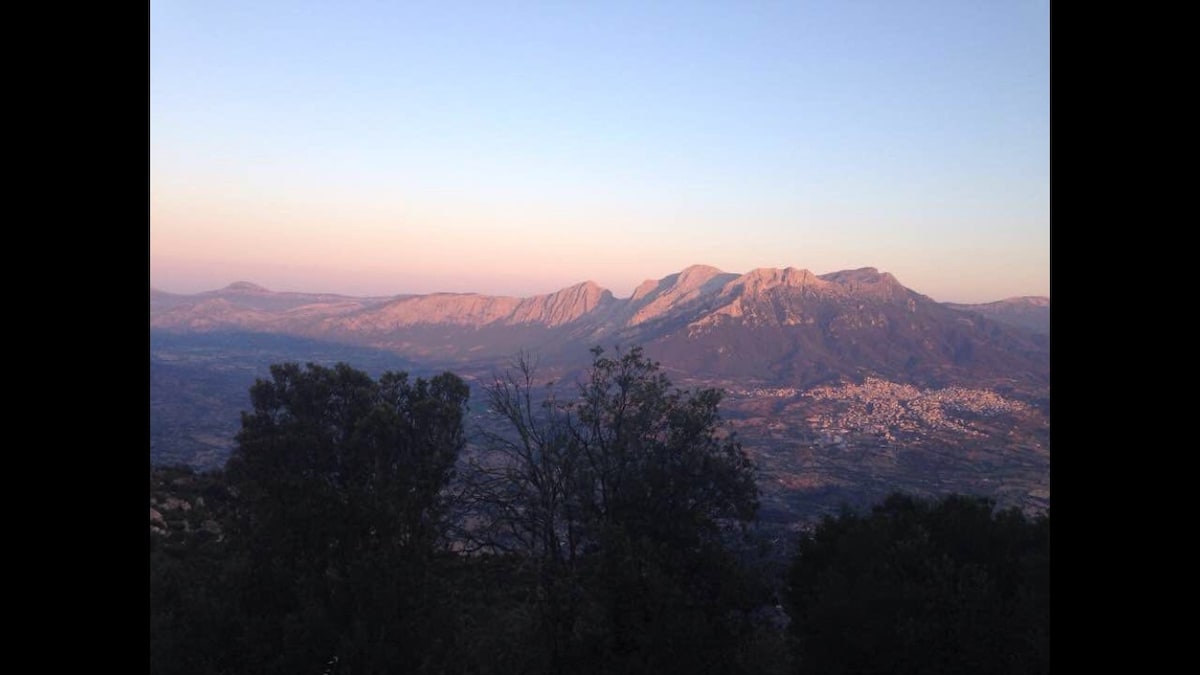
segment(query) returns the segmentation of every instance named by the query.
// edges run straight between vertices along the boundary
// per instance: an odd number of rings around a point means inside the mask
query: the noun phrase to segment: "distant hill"
[[[990,303],[976,304],[945,304],[952,309],[980,314],[998,322],[1027,329],[1040,335],[1050,335],[1050,298],[1043,296],[1026,296],[1010,298]]]

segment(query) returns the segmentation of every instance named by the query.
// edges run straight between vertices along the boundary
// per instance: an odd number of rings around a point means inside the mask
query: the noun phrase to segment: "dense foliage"
[[[955,495],[933,502],[895,493],[866,515],[847,512],[836,518],[829,517],[811,534],[803,538],[789,574],[788,603],[799,671],[826,673],[1037,673],[1049,671],[1049,517],[1027,518],[1017,510],[996,512],[989,500]]]
[[[463,381],[451,374],[410,382],[405,374],[384,373],[378,381],[341,363],[334,368],[289,364],[271,367],[272,380],[259,382],[250,390],[253,412],[244,414],[236,449],[227,466],[230,484],[237,494],[230,520],[230,544],[246,570],[240,581],[240,615],[263,618],[248,625],[241,668],[255,672],[301,672],[335,655],[356,665],[357,672],[389,672],[398,663],[418,661],[429,638],[436,637],[434,556],[444,531],[441,495],[464,443],[463,417],[469,390]]]
[[[279,365],[253,386],[234,455],[223,471],[198,474],[186,469],[155,469],[151,476],[150,658],[155,673],[584,673],[981,672],[1039,672],[1045,669],[1048,634],[1048,517],[1030,521],[1016,511],[995,513],[990,502],[955,497],[934,503],[896,495],[868,515],[845,512],[802,538],[787,575],[777,563],[782,554],[753,528],[758,499],[751,465],[736,438],[726,433],[719,418],[720,391],[679,391],[638,348],[609,357],[598,348],[585,378],[565,396],[540,383],[526,360],[484,388],[488,410],[473,450],[465,451],[467,385],[451,373],[425,380],[387,372],[377,380],[348,366]],[[791,629],[776,603],[781,595],[791,616]]]
[[[401,664],[421,663],[430,641],[447,631],[440,609],[436,557],[444,544],[443,492],[464,442],[463,416],[469,388],[452,373],[411,383],[404,373],[385,373],[378,381],[344,364],[331,368],[285,364],[271,367],[272,380],[259,380],[249,392],[253,410],[243,414],[242,428],[224,477],[228,497],[220,547],[207,549],[209,559],[219,555],[221,564],[214,567],[196,555],[192,568],[163,579],[164,571],[180,567],[160,564],[152,574],[152,607],[186,587],[226,620],[184,625],[175,611],[195,611],[187,602],[165,607],[151,619],[152,664],[157,672],[311,672],[336,656],[362,674],[392,672]],[[182,640],[196,651],[161,649]]]
[[[487,435],[487,453],[472,465],[464,490],[476,526],[463,537],[489,552],[503,551],[519,554],[537,580],[528,637],[543,644],[544,669],[554,672],[639,672],[736,670],[737,646],[749,630],[746,618],[762,599],[734,561],[730,545],[738,542],[735,524],[751,522],[757,507],[757,491],[750,463],[736,440],[721,434],[717,390],[675,391],[659,368],[636,348],[610,359],[598,348],[591,368],[577,395],[564,401],[535,393],[533,368],[525,360],[487,389],[491,409],[504,422],[504,429]]]

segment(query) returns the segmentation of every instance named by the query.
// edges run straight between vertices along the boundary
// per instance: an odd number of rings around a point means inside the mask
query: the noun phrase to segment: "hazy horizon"
[[[510,292],[489,290],[485,287],[463,290],[456,288],[438,288],[431,290],[366,291],[362,292],[343,289],[313,288],[302,284],[295,286],[277,287],[262,283],[252,278],[240,278],[208,285],[166,287],[152,282],[151,289],[180,295],[188,295],[225,289],[236,283],[251,283],[272,292],[342,295],[352,297],[392,297],[397,296],[442,293],[490,295],[522,298],[550,294],[581,283],[592,282],[609,291],[618,299],[629,299],[639,285],[647,281],[656,281],[680,272],[686,267],[672,272],[640,281],[624,291],[594,279],[581,279],[554,287],[527,291],[518,290]],[[1042,294],[1028,294],[983,300],[964,301],[935,297],[905,284],[905,280],[897,278],[899,282],[914,291],[926,295],[939,302],[952,303],[978,304],[1020,297],[1049,297],[1049,292]],[[822,271],[808,270],[818,276],[861,267]],[[746,274],[753,270],[730,270],[719,268],[723,273]],[[775,268],[791,267],[801,269],[805,268],[793,265],[784,265]],[[876,268],[881,274],[889,271]],[[701,266],[705,263],[694,263]]]
[[[740,274],[760,267],[798,267],[820,274],[868,266],[889,272],[909,288],[943,302],[979,303],[1019,296],[1049,296],[1049,11],[1045,0],[1004,3],[609,3],[589,7],[541,3],[229,3],[151,2],[150,286],[169,292],[195,293],[246,280],[273,290],[377,296],[444,291],[528,297],[590,280],[625,298],[638,284],[702,263]]]

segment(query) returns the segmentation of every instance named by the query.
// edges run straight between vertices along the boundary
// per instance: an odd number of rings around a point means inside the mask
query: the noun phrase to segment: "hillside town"
[[[994,417],[1021,413],[1029,410],[1029,406],[1022,402],[1006,398],[992,391],[959,387],[924,389],[876,378],[868,378],[861,384],[850,383],[833,386],[818,386],[799,395],[815,402],[834,402],[839,404],[831,410],[824,410],[806,419],[814,429],[872,434],[890,442],[900,437],[930,431],[951,431],[974,437],[986,435],[971,423],[971,417]]]
[[[846,434],[869,435],[885,441],[910,440],[915,436],[932,432],[951,432],[978,438],[988,435],[974,422],[983,419],[1031,412],[1029,404],[1005,397],[993,391],[956,386],[936,389],[925,389],[871,377],[862,382],[820,386],[805,390],[789,387],[731,388],[728,393],[736,399],[749,400],[773,399],[785,402],[789,411],[802,411],[807,428],[815,433],[817,445],[838,445]]]

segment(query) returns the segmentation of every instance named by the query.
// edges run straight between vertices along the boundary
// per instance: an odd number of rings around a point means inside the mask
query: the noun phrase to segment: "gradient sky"
[[[625,298],[639,282],[703,262],[733,273],[786,265],[823,273],[872,265],[938,301],[975,302],[1049,293],[1049,12],[1046,0],[702,2],[434,2],[151,0],[150,284],[163,290],[194,293],[246,279],[273,289],[374,295],[445,290],[529,296],[591,279]]]

